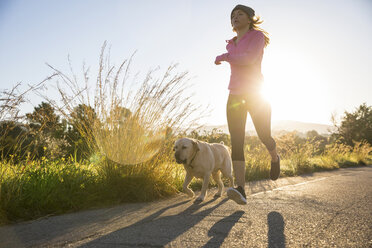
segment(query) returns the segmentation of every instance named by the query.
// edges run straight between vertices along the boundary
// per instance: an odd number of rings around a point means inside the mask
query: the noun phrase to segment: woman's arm
[[[253,64],[262,52],[265,46],[265,38],[262,32],[257,32],[257,35],[251,40],[249,45],[246,51],[237,54],[227,53],[221,55],[216,58],[216,62],[226,61],[230,63],[230,64],[243,65],[248,65]]]

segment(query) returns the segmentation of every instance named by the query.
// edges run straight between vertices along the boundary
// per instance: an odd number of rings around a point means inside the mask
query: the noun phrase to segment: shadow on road
[[[208,235],[209,236],[214,237],[207,242],[204,247],[220,247],[223,243],[225,239],[228,235],[230,231],[233,227],[239,220],[241,217],[245,212],[243,211],[237,211],[232,214],[222,219],[213,225],[211,229],[209,230]]]
[[[180,213],[174,215],[160,216],[165,212],[170,209],[184,204],[185,202],[180,203],[164,208],[149,216],[131,225],[108,234],[85,244],[79,247],[103,247],[113,245],[126,247],[143,246],[162,247],[176,239],[179,236],[186,232],[209,215],[216,209],[227,201],[227,199],[222,200],[216,204],[209,208],[199,211],[203,207],[217,200],[212,198],[212,200],[198,204],[199,203],[194,203]],[[223,229],[227,231],[226,235],[236,221],[233,220],[239,219],[244,212],[240,211],[239,212],[229,216],[230,220],[232,224],[229,230],[225,228]],[[226,221],[225,223],[220,223],[217,227],[223,224],[226,225]]]
[[[135,204],[128,204],[115,206],[101,209],[95,209],[78,212],[67,214],[48,217],[49,216],[43,217],[37,220],[22,222],[10,225],[0,226],[0,248],[19,247],[36,247],[41,246],[49,242],[59,241],[74,236],[77,230],[82,230],[78,233],[84,233],[83,236],[98,232],[97,231],[97,227],[106,225],[114,220],[119,219],[124,215],[124,216],[140,210],[145,207],[149,203],[137,203]]]
[[[268,214],[267,220],[268,222],[268,248],[284,248],[285,246],[285,242],[284,227],[285,225],[284,220],[281,214],[275,211],[273,211]]]

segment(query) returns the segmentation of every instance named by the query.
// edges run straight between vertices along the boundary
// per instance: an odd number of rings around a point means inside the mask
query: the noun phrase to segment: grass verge
[[[179,177],[175,174],[171,176],[166,173],[173,164],[159,164],[153,169],[136,168],[136,173],[132,173],[132,170],[128,170],[128,166],[120,166],[114,163],[105,161],[99,164],[79,163],[71,161],[57,161],[51,162],[44,160],[18,164],[7,163],[1,162],[0,167],[0,224],[5,224],[17,221],[34,219],[47,215],[53,215],[77,211],[91,208],[109,206],[125,202],[136,202],[151,201],[175,194],[178,190],[176,180],[180,181]]]
[[[137,202],[152,201],[173,195],[181,191],[184,177],[184,169],[172,161],[170,155],[165,163],[158,159],[153,162],[123,166],[111,161],[101,161],[93,163],[79,163],[72,161],[49,161],[45,159],[38,161],[29,161],[17,164],[10,162],[0,162],[0,224],[5,224],[17,221],[34,219],[46,215],[54,215],[92,208],[108,206],[126,202]],[[372,163],[371,145],[360,143],[353,148],[338,144],[332,144],[322,155],[312,156],[306,152],[284,153],[282,158],[281,177],[298,175],[318,171],[335,169],[345,167],[366,165]],[[245,178],[249,181],[269,178],[270,160],[268,154],[260,148],[250,149],[246,146],[247,168]],[[194,179],[190,186],[195,190],[201,189],[201,181]],[[212,180],[210,185],[215,186]]]

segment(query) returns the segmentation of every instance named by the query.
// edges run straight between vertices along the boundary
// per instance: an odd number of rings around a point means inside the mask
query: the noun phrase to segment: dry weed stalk
[[[10,120],[11,121],[15,121],[23,119],[25,117],[20,115],[20,105],[28,101],[27,96],[30,92],[39,90],[43,88],[47,82],[58,74],[54,73],[46,78],[42,81],[36,84],[29,84],[27,89],[20,91],[21,82],[19,82],[12,87],[10,90],[4,89],[0,92],[0,121]]]
[[[89,69],[83,67],[84,77],[84,85],[81,87],[70,65],[73,78],[50,66],[63,82],[57,82],[57,86],[62,102],[62,107],[55,101],[43,96],[67,118],[71,118],[71,113],[76,112],[76,106],[82,107],[85,121],[81,121],[75,124],[79,131],[87,140],[92,150],[99,151],[112,160],[122,164],[136,164],[146,161],[155,155],[172,132],[176,133],[191,127],[204,115],[200,107],[192,103],[192,95],[187,95],[187,89],[191,86],[187,77],[187,72],[175,73],[176,65],[169,66],[160,79],[155,79],[159,69],[149,71],[143,81],[138,84],[134,78],[130,83],[130,67],[133,55],[129,60],[124,60],[119,67],[111,66],[109,62],[109,54],[105,54],[106,42],[101,49],[97,79],[95,83],[95,90],[92,95],[90,90]],[[199,117],[190,120],[190,115],[195,112],[200,113]]]

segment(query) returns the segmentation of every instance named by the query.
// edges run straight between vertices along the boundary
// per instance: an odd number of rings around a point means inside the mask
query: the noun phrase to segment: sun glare
[[[263,70],[265,81],[262,91],[264,98],[271,103],[273,111],[273,119],[280,120],[297,120],[313,122],[324,122],[325,116],[319,116],[319,109],[328,108],[327,83],[325,78],[318,72],[316,68],[312,67],[309,62],[302,58],[287,56],[287,58],[282,56],[278,59],[267,57],[270,60],[264,65]]]

